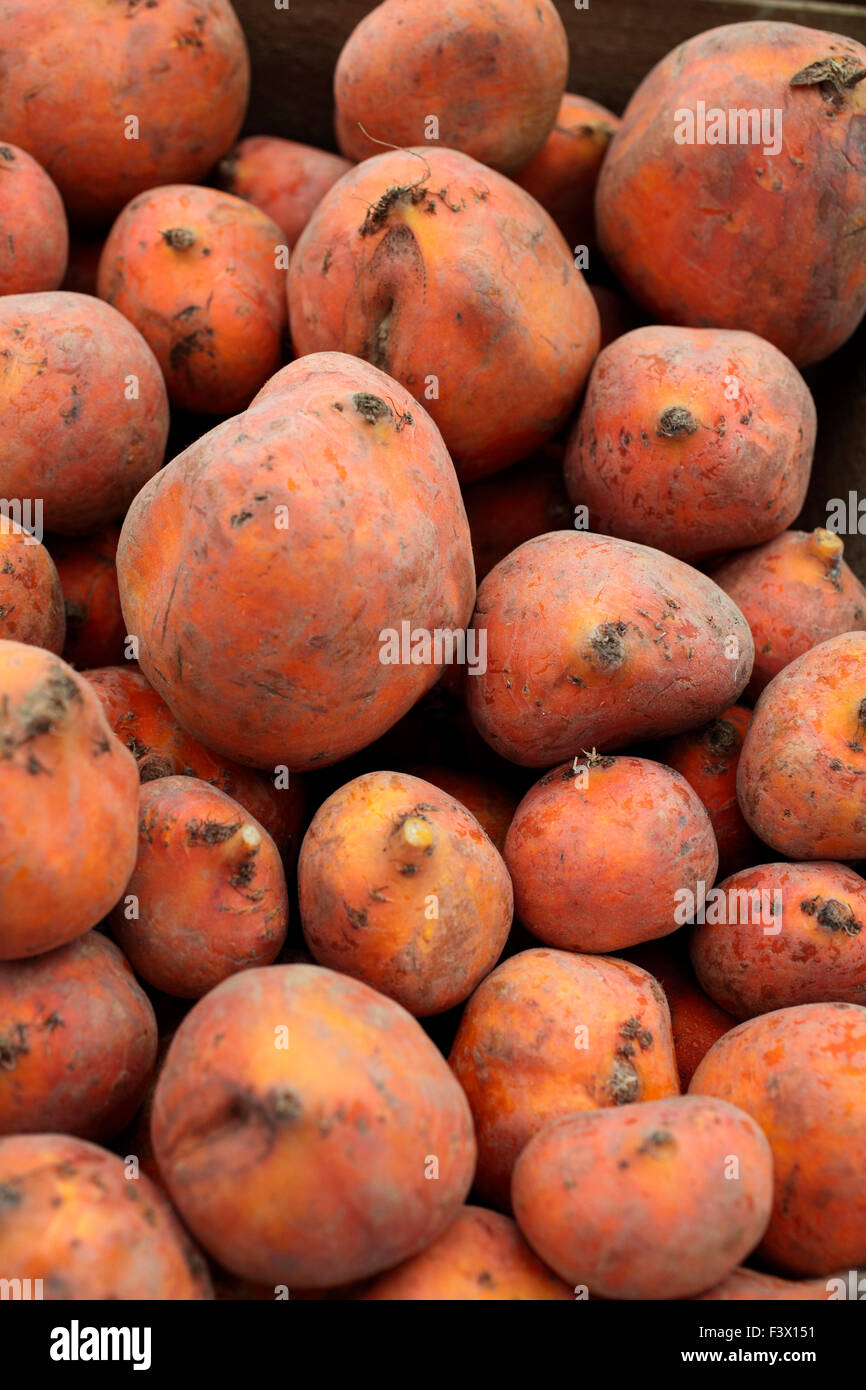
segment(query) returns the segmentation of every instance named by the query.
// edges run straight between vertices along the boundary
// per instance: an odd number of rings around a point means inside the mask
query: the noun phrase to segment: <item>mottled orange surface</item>
[[[129,664],[89,670],[82,673],[98,694],[111,728],[136,758],[142,782],[179,775],[200,778],[240,803],[266,829],[289,859],[296,857],[304,805],[303,778],[292,773],[287,787],[276,787],[275,780],[212,752],[187,734],[136,664]]]
[[[9,516],[0,514],[0,638],[44,648],[59,655],[63,649],[66,625],[63,595],[55,562],[46,547],[33,535],[26,531]]]
[[[777,1273],[806,1277],[832,1274],[866,1265],[866,1129],[863,1124],[863,1098],[866,1085],[866,1008],[846,1003],[816,1003],[771,1012],[741,1024],[716,1043],[696,1070],[689,1093],[719,1096],[745,1109],[763,1128],[772,1147],[775,1173],[775,1198],[770,1224],[757,1253]]]
[[[384,1270],[424,1249],[452,1223],[472,1181],[475,1147],[468,1104],[441,1054],[404,1009],[357,981],[318,966],[286,965],[244,972],[221,984],[192,1008],[175,1035],[156,1089],[151,1123],[156,1160],[181,1216],[213,1256],[230,1271],[254,1282],[314,1288],[336,1287]]]
[[[755,643],[755,664],[745,696],[754,702],[770,681],[789,663],[815,645],[847,632],[866,630],[866,589],[843,559],[844,543],[842,537],[821,527],[811,532],[786,531],[768,543],[724,560],[710,572],[713,579],[737,604],[749,624]]]
[[[91,931],[59,948],[23,961],[0,961],[0,1133],[63,1133],[96,1140],[111,1140],[129,1123],[141,1103],[156,1054],[157,1026],[153,1008],[120,950],[100,932]]]
[[[0,142],[0,243],[4,251],[0,259],[0,295],[56,290],[64,279],[69,251],[69,234],[64,206],[56,185],[37,161],[18,146]]]
[[[123,315],[94,297],[56,291],[36,294],[0,296],[0,495],[8,499],[40,499],[44,529],[68,534],[88,531],[121,517],[140,488],[161,466],[168,432],[168,403],[160,367],[143,337]]]
[[[545,1267],[525,1242],[515,1222],[505,1215],[476,1206],[464,1206],[446,1232],[419,1255],[379,1277],[358,1297],[366,1301],[561,1301],[574,1299],[573,1290]]]
[[[378,155],[350,171],[323,198],[297,244],[288,276],[291,337],[297,354],[336,349],[367,359],[403,384],[431,412],[464,482],[477,479],[524,458],[551,438],[569,417],[599,346],[599,320],[594,301],[561,234],[544,209],[516,185],[461,152],[417,144],[417,148]]]
[[[382,771],[358,777],[330,796],[314,817],[302,845],[298,869],[300,909],[305,939],[317,963],[352,975],[399,1002],[416,1017],[439,1013],[464,1001],[495,964],[505,945],[512,919],[513,898],[510,878],[500,855],[476,819],[459,802],[428,781],[402,773]]]
[[[447,0],[433,8],[423,0],[387,0],[362,19],[343,46],[334,75],[337,138],[343,154],[360,161],[380,152],[382,142],[401,147],[417,145],[428,139],[462,151],[485,164],[509,174],[523,166],[541,146],[551,130],[564,89],[568,65],[568,38],[552,0]],[[439,123],[434,132],[427,122],[432,114]]]
[[[866,110],[865,47],[828,31],[764,20],[717,27],[681,43],[649,73],[632,97],[604,163],[597,190],[597,227],[604,254],[624,286],[659,322],[752,331],[774,344],[800,366],[827,357],[852,334],[866,309],[866,265],[860,244],[866,221],[866,158],[861,129]],[[763,137],[730,143],[676,143],[677,111],[699,111],[723,111],[727,136],[729,109],[781,112],[781,146],[776,153]]]
[[[159,360],[172,404],[189,411],[231,415],[245,408],[258,390],[282,364],[282,336],[288,319],[285,298],[285,249],[281,229],[256,206],[219,190],[176,184],[150,190],[131,201],[113,224],[100,257],[97,292],[137,327]]]
[[[491,773],[457,769],[439,764],[434,765],[425,763],[408,766],[403,771],[432,783],[462,804],[474,816],[498,850],[502,854],[508,829],[520,798],[506,783]]]
[[[645,546],[583,531],[558,531],[524,543],[490,572],[479,588],[473,626],[486,634],[487,672],[467,679],[467,706],[480,733],[500,755],[526,766],[546,767],[595,749],[608,751],[640,738],[662,737],[705,722],[736,700],[749,678],[754,648],[745,620],[727,596],[705,576],[676,559]]]
[[[696,1096],[686,1096],[568,1116],[553,1122],[531,1139],[517,1161],[512,1182],[513,1207],[519,1227],[538,1255],[572,1285],[584,1285],[592,1295],[631,1300],[687,1298],[719,1283],[756,1247],[768,1224],[773,1196],[773,1162],[767,1138],[749,1114],[722,1101]]]
[[[590,953],[614,951],[676,931],[677,894],[683,889],[698,894],[700,883],[710,886],[715,880],[719,855],[707,810],[684,778],[664,765],[635,757],[601,757],[595,755],[556,767],[535,784],[521,801],[508,832],[504,857],[513,881],[517,916],[539,939],[552,946]]]
[[[692,563],[727,550],[755,545],[778,535],[800,512],[808,485],[816,436],[816,411],[809,389],[793,365],[776,349],[752,334],[706,329],[644,326],[617,338],[595,362],[581,411],[570,434],[563,467],[570,502],[587,506],[590,529],[651,545]]]
[[[281,230],[288,248],[293,248],[318,203],[337,180],[352,167],[351,162],[337,155],[301,143],[272,136],[252,136],[241,140],[221,162],[219,168],[220,185],[229,192],[250,202],[268,216]]]
[[[93,689],[65,661],[42,649],[0,639],[0,867],[0,961],[38,954],[71,940],[95,926],[119,898],[136,860],[138,777],[134,759],[112,733]]]
[[[751,711],[743,705],[731,705],[708,724],[685,732],[658,745],[655,751],[659,759],[679,772],[693,788],[706,808],[712,824],[719,851],[719,875],[723,876],[766,859],[770,853],[751,831],[744,818],[736,794],[737,773],[743,742],[752,717]]]
[[[142,1300],[199,1300],[213,1297],[205,1261],[192,1244],[168,1202],[146,1176],[129,1177],[123,1159],[93,1144],[63,1135],[45,1134],[0,1138],[0,1183],[6,1196],[0,1234],[0,1269],[21,1278],[43,1279],[43,1298],[67,1301]]]
[[[249,91],[249,57],[238,19],[227,0],[76,0],[76,4],[48,7],[5,0],[0,5],[0,49],[4,57],[0,99],[0,129],[38,159],[57,184],[73,219],[83,223],[105,224],[134,194],[158,184],[203,178],[236,138],[246,110]],[[128,116],[138,117],[137,129],[130,126]]]
[[[758,702],[741,753],[737,782],[739,802],[752,829],[772,848],[793,859],[854,859],[866,856],[866,757],[863,740],[866,735],[866,632],[850,632],[821,643],[787,665],[767,687]]]
[[[668,1008],[662,989],[649,974],[626,961],[534,948],[509,958],[482,982],[465,1007],[449,1061],[469,1099],[475,1122],[479,1153],[475,1189],[483,1199],[507,1210],[511,1171],[527,1140],[550,1120],[574,1112],[675,1095],[679,1090]]]
[[[109,916],[107,926],[141,978],[167,994],[196,999],[227,977],[242,970],[270,964],[278,954],[286,935],[288,908],[286,882],[277,846],[261,825],[221,790],[186,775],[145,782],[140,791],[138,858],[122,900]]]
[[[734,874],[718,886],[725,895],[724,921],[699,923],[691,933],[691,960],[703,989],[727,1012],[740,1020],[799,1004],[839,1001],[860,1004],[866,997],[866,880],[846,866],[829,862],[810,863],[769,863]]]
[[[225,422],[193,445],[139,494],[125,521],[117,558],[121,597],[128,630],[139,635],[141,667],[189,733],[223,755],[265,768],[285,766],[302,771],[338,761],[383,735],[439,679],[443,661],[383,663],[383,631],[462,630],[471,612],[475,588],[469,532],[451,460],[430,417],[402,387],[369,364],[338,354],[318,354],[295,361],[272,379],[243,417]]]
[[[596,244],[594,217],[594,195],[600,169],[612,137],[620,125],[619,118],[602,105],[578,94],[564,93],[553,128],[537,154],[514,175],[514,180],[537,200],[550,214],[559,227],[572,251],[585,246],[590,258],[589,270],[593,269]]]

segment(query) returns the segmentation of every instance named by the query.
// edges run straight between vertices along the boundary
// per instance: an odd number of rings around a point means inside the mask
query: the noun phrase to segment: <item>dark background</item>
[[[757,19],[787,21],[841,33],[866,45],[866,5],[822,2],[791,4],[776,0],[760,5],[732,0],[589,0],[589,9],[577,10],[569,0],[556,1],[570,40],[571,65],[568,89],[594,99],[620,114],[636,86],[653,65],[682,40],[718,25]],[[290,9],[277,11],[272,0],[233,0],[251,47],[253,83],[246,133],[278,135],[333,149],[331,77],[341,46],[358,21],[375,6],[367,0],[290,0]],[[829,499],[847,496],[851,488],[866,497],[866,324],[831,358],[804,373],[816,398],[819,426],[815,465],[807,502],[798,524],[808,528],[826,523]],[[866,583],[866,534],[845,537],[845,557]]]

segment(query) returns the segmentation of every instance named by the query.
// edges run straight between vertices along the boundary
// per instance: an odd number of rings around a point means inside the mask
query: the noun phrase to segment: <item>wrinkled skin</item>
[[[794,520],[802,506],[809,480],[816,435],[816,411],[809,389],[792,364],[776,349],[751,334],[670,327],[642,327],[620,337],[596,360],[580,414],[570,435],[563,468],[570,502],[587,506],[591,529],[648,544],[692,563],[727,550],[756,545],[775,536]]]
[[[564,93],[553,128],[540,150],[514,177],[514,181],[528,192],[546,209],[562,232],[570,248],[586,247],[591,264],[597,247],[594,220],[594,194],[601,165],[611,140],[620,124],[619,119],[605,107],[587,98],[571,93]]]
[[[58,189],[42,167],[22,149],[7,143],[0,143],[0,243],[3,247],[3,255],[0,259],[0,295],[56,290],[64,279],[69,251],[69,235],[65,210]]]
[[[298,869],[300,911],[306,942],[317,963],[359,978],[420,1017],[442,1012],[464,1001],[499,959],[511,926],[513,902],[511,883],[502,858],[473,816],[459,803],[428,781],[395,772],[376,772],[355,779],[329,797],[315,815],[303,842]]]
[[[70,535],[87,531],[121,517],[140,488],[161,467],[168,431],[168,401],[159,365],[141,334],[122,314],[90,296],[60,291],[0,297],[0,494],[7,499],[42,499],[44,529]]]
[[[719,856],[708,814],[687,781],[671,769],[639,757],[594,757],[579,759],[554,769],[532,787],[517,808],[506,839],[505,861],[514,883],[516,916],[541,940],[551,946],[590,953],[613,951],[663,936],[677,929],[675,911],[681,889],[698,895],[700,884],[713,885]]]
[[[564,89],[568,65],[568,41],[555,5],[548,0],[528,5],[522,0],[448,0],[434,10],[422,0],[386,0],[360,21],[341,50],[334,77],[337,139],[342,153],[357,162],[380,152],[382,143],[403,147],[419,145],[429,137],[428,117],[437,117],[436,140],[504,173],[513,173],[534,156],[552,129]]]
[[[65,613],[66,635],[63,650],[64,660],[79,668],[109,665],[124,661],[126,631],[121,610],[116,569],[116,553],[121,527],[115,523],[88,537],[50,537],[47,543],[59,577]]]
[[[738,770],[737,791],[743,813],[755,833],[775,850],[792,859],[856,859],[866,857],[866,752],[863,744],[866,721],[866,632],[851,632],[821,643],[790,663],[771,681],[758,701],[743,747]]]
[[[736,782],[740,753],[753,713],[743,705],[732,705],[708,724],[685,732],[658,745],[654,751],[658,759],[678,771],[693,788],[706,808],[712,824],[719,851],[719,876],[725,876],[768,857],[769,850],[755,836],[744,819],[736,794]]]
[[[100,932],[89,932],[62,947],[27,960],[0,962],[0,1134],[45,1132],[71,1134],[94,1140],[111,1140],[129,1123],[141,1102],[156,1055],[157,1027],[154,1011],[121,951]]]
[[[167,994],[196,999],[236,972],[273,963],[285,939],[288,915],[287,888],[277,846],[261,825],[220,790],[189,776],[178,776],[146,782],[140,792],[138,859],[122,899],[109,916],[107,926],[139,975],[151,985]],[[130,897],[135,899],[135,916],[129,909]]]
[[[336,349],[368,360],[402,383],[431,412],[464,483],[485,476],[524,458],[552,438],[571,413],[599,346],[599,320],[595,303],[558,229],[541,206],[515,184],[456,150],[427,146],[375,156],[347,173],[320,202],[298,243],[288,272],[291,337],[297,354]]]
[[[17,141],[44,166],[58,186],[72,218],[79,223],[105,224],[138,191],[173,181],[202,179],[236,139],[246,110],[249,91],[249,60],[243,34],[229,0],[125,0],[80,0],[73,6],[42,7],[5,0],[0,6],[0,126],[6,138]],[[127,123],[130,113],[139,119],[136,131]]]
[[[315,208],[334,183],[352,167],[351,162],[329,152],[300,143],[273,136],[252,136],[241,140],[219,165],[220,185],[228,192],[248,201],[263,212],[279,227],[290,250],[294,247]]]
[[[703,723],[735,701],[749,679],[754,645],[741,613],[722,592],[704,576],[674,558],[644,546],[591,533],[560,531],[541,536],[519,547],[490,572],[479,588],[473,627],[486,632],[487,671],[466,681],[468,709],[479,732],[502,756],[526,766],[545,767],[592,750],[609,751],[640,738],[663,737]]]
[[[293,773],[287,787],[277,787],[272,779],[211,752],[187,734],[136,665],[130,664],[87,670],[82,673],[98,695],[111,728],[135,757],[142,783],[180,775],[201,779],[241,804],[268,831],[289,861],[296,858],[304,806],[303,778]]]
[[[196,412],[231,414],[244,409],[258,390],[281,367],[282,337],[286,325],[285,266],[277,264],[283,239],[279,226],[256,207],[221,191],[187,185],[172,185],[150,190],[130,202],[113,225],[99,260],[98,293],[138,327],[160,363],[172,405]]]
[[[690,1085],[690,1094],[714,1095],[741,1107],[756,1120],[770,1140],[775,1168],[775,1200],[770,1223],[758,1251],[759,1258],[777,1273],[795,1277],[825,1276],[866,1265],[866,1128],[863,1109],[866,1092],[866,1008],[844,1003],[819,1003],[778,1010],[744,1022],[718,1041],[700,1064]]]
[[[748,622],[755,641],[755,664],[745,694],[753,703],[779,671],[815,645],[847,632],[866,630],[866,589],[843,559],[844,543],[840,536],[821,527],[812,532],[786,531],[766,544],[726,559],[710,571],[711,577],[737,604]]]
[[[165,1198],[144,1174],[131,1181],[121,1158],[89,1142],[55,1133],[0,1138],[0,1187],[12,1198],[6,1202],[0,1232],[0,1269],[17,1272],[17,1277],[43,1280],[42,1296],[47,1300],[77,1301],[200,1300],[214,1297],[205,1261],[188,1237]]]
[[[487,1203],[508,1210],[511,1174],[516,1158],[530,1137],[551,1120],[573,1112],[677,1095],[679,1090],[667,1002],[657,982],[643,970],[624,961],[535,948],[509,958],[483,981],[465,1006],[449,1061],[468,1097],[475,1123],[479,1151],[475,1190]]]
[[[0,514],[0,638],[43,648],[57,654],[63,651],[66,631],[66,619],[60,581],[55,564],[46,547],[9,517]]]
[[[325,1289],[372,1275],[418,1253],[447,1229],[465,1199],[474,1170],[475,1146],[467,1101],[442,1057],[418,1025],[400,1006],[358,982],[316,966],[288,965],[249,971],[227,980],[194,1006],[175,1035],[156,1089],[151,1120],[155,1157],[178,1211],[209,1252],[232,1273],[262,1283]],[[439,1166],[437,1181],[424,1176],[433,1157]]]
[[[427,1249],[404,1264],[380,1276],[358,1297],[366,1301],[563,1301],[574,1299],[572,1289],[558,1278],[538,1260],[521,1235],[514,1221],[502,1214],[474,1206],[464,1206],[445,1233]]]
[[[769,1142],[751,1116],[731,1105],[703,1097],[687,1096],[564,1117],[546,1127],[529,1142],[517,1161],[512,1182],[513,1211],[521,1231],[538,1255],[572,1286],[585,1285],[593,1296],[634,1300],[688,1298],[719,1283],[754,1249],[767,1227],[773,1198],[773,1165]],[[738,1163],[736,1182],[731,1180],[732,1162]]]
[[[398,384],[367,364],[335,353],[299,359],[272,379],[244,416],[223,423],[181,455],[139,494],[125,521],[117,558],[121,595],[128,631],[139,636],[141,668],[189,733],[222,755],[264,768],[306,769],[339,761],[382,735],[437,681],[441,665],[381,662],[383,630],[460,630],[468,621],[475,591],[468,526],[451,460],[430,417]],[[190,505],[197,496],[208,496],[207,506]]]
[[[46,951],[74,939],[96,925],[118,899],[136,863],[138,776],[134,758],[112,734],[92,687],[57,656],[38,648],[0,639],[0,688],[4,695],[0,711],[0,960],[14,960]]]
[[[691,933],[691,960],[703,988],[725,1010],[739,1020],[801,1004],[839,1001],[859,1004],[866,998],[866,881],[846,866],[827,862],[790,864],[770,863],[732,875],[718,886],[726,895],[726,921],[699,923]],[[735,896],[744,892],[766,896],[743,898]]]
[[[864,136],[866,47],[836,34],[786,23],[760,21],[721,26],[685,41],[651,71],[631,99],[602,168],[596,200],[598,234],[605,257],[629,293],[661,323],[748,330],[770,341],[800,367],[820,360],[834,351],[852,334],[866,309],[866,266],[858,234],[866,222],[866,146]],[[778,154],[765,154],[771,142],[677,143],[675,111],[697,111],[701,100],[707,111],[736,109],[782,112],[782,144]]]

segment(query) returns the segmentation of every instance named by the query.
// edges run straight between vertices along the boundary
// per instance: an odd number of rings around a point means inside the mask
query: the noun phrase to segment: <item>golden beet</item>
[[[552,128],[565,85],[568,63],[568,42],[563,25],[552,0],[452,0],[446,10],[437,11],[421,0],[386,0],[361,19],[341,50],[334,77],[337,137],[342,152],[357,161],[378,153],[383,142],[396,146],[414,146],[431,137],[431,116],[436,120],[434,139],[508,174],[520,168],[536,153]]]
[[[571,1285],[586,1287],[592,1295],[615,1299],[670,1299],[691,1297],[719,1283],[756,1247],[768,1223],[773,1197],[773,1161],[768,1141],[752,1117],[732,1105],[696,1095],[640,1103],[621,1110],[604,1109],[560,1118],[532,1137],[516,1162],[512,1184],[512,1201],[517,1224],[536,1253]]]
[[[826,358],[852,334],[866,309],[866,265],[857,236],[866,219],[866,165],[860,132],[866,108],[866,47],[837,33],[763,20],[720,26],[683,42],[656,65],[634,93],[602,167],[596,198],[598,233],[604,254],[622,285],[662,323],[749,330],[768,340],[800,366]]]
[[[739,1106],[756,1120],[769,1138],[775,1169],[775,1199],[770,1223],[757,1254],[777,1273],[800,1277],[825,1276],[866,1265],[866,1125],[863,1118],[866,1093],[866,1008],[847,1003],[816,1003],[773,1011],[739,1025],[716,1042],[701,1062],[690,1084],[690,1094],[716,1096]]]
[[[63,650],[66,630],[64,599],[57,570],[52,557],[44,545],[9,516],[0,514],[0,638],[43,648],[58,654]]]
[[[74,939],[95,926],[119,898],[135,863],[138,809],[138,776],[134,759],[112,733],[92,688],[60,658],[42,649],[0,639],[0,837],[0,960],[12,960],[46,951]]]
[[[22,149],[7,143],[0,143],[0,243],[4,247],[0,265],[0,295],[56,290],[64,280],[69,250],[69,233],[63,201],[55,184],[38,162]]]
[[[758,836],[772,848],[793,859],[854,859],[866,856],[866,633],[852,631],[817,645],[790,663],[771,681],[758,701],[741,753],[737,777],[738,798],[746,820]]]
[[[699,895],[701,885],[713,885],[719,857],[708,813],[686,780],[671,769],[642,758],[590,755],[554,769],[533,786],[517,808],[506,839],[505,861],[513,881],[517,917],[547,945],[590,953],[613,951],[667,935],[679,926],[675,913],[681,890]]]
[[[253,136],[242,139],[221,162],[219,168],[221,185],[230,193],[248,201],[267,215],[281,230],[289,250],[293,248],[315,208],[332,185],[352,167],[349,161],[331,153],[300,143],[272,136]]]
[[[278,370],[282,361],[282,336],[287,321],[283,233],[270,218],[247,202],[217,190],[186,185],[171,185],[148,190],[129,203],[114,223],[101,253],[97,292],[137,327],[159,360],[172,404],[187,410],[230,415],[245,408],[262,385]]]
[[[396,1000],[417,1017],[439,1013],[463,1001],[497,962],[507,939],[513,907],[511,883],[501,856],[473,816],[463,806],[434,785],[419,778],[395,772],[377,772],[358,777],[334,793],[316,813],[302,845],[298,869],[300,910],[305,939],[316,962],[360,979]]]
[[[161,778],[144,784],[140,790],[138,859],[122,899],[109,916],[107,925],[139,975],[153,987],[171,995],[196,999],[235,972],[272,963],[285,940],[288,915],[286,883],[278,849],[266,830],[237,803],[217,788],[190,776]]]
[[[751,334],[713,328],[642,327],[619,337],[596,359],[582,407],[570,435],[563,469],[571,503],[587,507],[590,529],[653,546],[694,564],[717,553],[766,542],[790,525],[802,507],[809,480],[816,435],[816,413],[810,391],[793,365],[772,345]]]
[[[357,1297],[365,1301],[562,1301],[574,1299],[573,1290],[541,1263],[526,1243],[514,1221],[502,1214],[475,1206],[464,1206],[445,1233],[418,1255],[378,1278]]]
[[[692,962],[703,989],[718,1005],[739,1020],[801,1004],[840,1001],[858,1004],[866,998],[866,881],[844,864],[822,863],[767,863],[732,875],[719,885],[719,911],[705,907],[706,920],[692,928],[690,948]]]
[[[0,1186],[5,1198],[0,1234],[0,1270],[21,1279],[42,1280],[42,1298],[62,1301],[197,1300],[213,1298],[206,1262],[195,1248],[165,1198],[143,1173],[136,1176],[120,1157],[86,1141],[55,1133],[0,1138]]]
[[[667,1001],[655,979],[627,961],[534,948],[509,958],[482,982],[465,1007],[449,1061],[469,1099],[475,1122],[479,1152],[475,1188],[481,1197],[499,1207],[508,1208],[511,1172],[522,1147],[547,1121],[579,1110],[595,1109],[679,1094]]]
[[[610,751],[641,738],[660,737],[691,728],[722,712],[740,694],[752,670],[753,642],[744,618],[727,596],[705,576],[669,555],[634,543],[581,531],[558,531],[541,536],[520,546],[489,573],[479,588],[473,627],[486,643],[486,671],[467,680],[467,703],[477,729],[499,754],[522,765],[544,767],[593,751]]]
[[[131,0],[123,5],[104,0],[47,9],[5,0],[0,5],[0,48],[4,55],[4,81],[0,90],[0,129],[36,157],[56,182],[75,221],[103,224],[139,191],[174,180],[202,180],[235,140],[245,113],[249,90],[249,59],[243,34],[229,0]]]
[[[223,982],[195,1005],[177,1030],[157,1085],[152,1116],[154,1151],[161,1172],[181,1216],[211,1254],[232,1273],[262,1283],[325,1289],[375,1274],[413,1256],[443,1233],[457,1214],[472,1181],[476,1149],[467,1100],[441,1055],[406,1010],[359,982],[316,966],[286,965],[248,971]]]
[[[277,780],[216,754],[188,735],[136,665],[128,663],[81,672],[99,697],[112,730],[135,757],[142,783],[179,775],[201,779],[237,801],[267,830],[291,862],[297,855],[304,804],[303,778],[296,774]]]
[[[140,488],[162,465],[168,430],[168,404],[161,369],[141,333],[120,313],[92,296],[58,291],[42,293],[0,296],[0,493],[4,499],[40,500],[43,514],[37,518],[46,530],[73,534],[89,531],[121,517]]]
[[[786,531],[765,544],[724,560],[710,571],[712,578],[737,604],[749,624],[755,643],[755,664],[744,696],[754,703],[770,681],[795,658],[824,641],[847,632],[866,629],[866,589],[843,560],[844,542],[840,536],[821,527],[812,532]]]
[[[680,734],[656,746],[654,752],[659,759],[679,772],[696,792],[709,814],[719,851],[719,876],[724,876],[767,857],[766,849],[752,832],[744,818],[737,799],[736,782],[741,750],[753,713],[743,705],[731,705],[707,724]]]
[[[553,437],[571,413],[599,346],[599,319],[595,303],[559,230],[544,209],[508,179],[456,150],[416,143],[416,148],[378,155],[351,170],[325,195],[297,243],[288,273],[291,339],[298,354],[337,350],[364,358],[400,382],[431,412],[463,481],[472,481],[526,457]]]
[[[310,769],[341,760],[381,736],[435,684],[447,656],[442,635],[437,656],[436,631],[453,641],[468,621],[475,591],[468,526],[451,460],[431,418],[401,386],[370,365],[342,354],[317,354],[297,360],[276,375],[242,416],[226,421],[187,449],[139,494],[126,518],[117,555],[121,598],[128,631],[138,636],[141,668],[188,733],[226,757],[264,768]],[[400,642],[404,631],[426,634],[429,659],[408,660]],[[208,506],[192,505],[204,488]]]
[[[101,1140],[112,1139],[128,1124],[141,1102],[156,1055],[157,1027],[154,1011],[121,951],[100,932],[89,932],[66,945],[27,960],[0,962],[0,1134],[54,1132]]]

